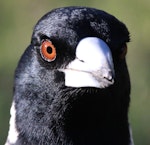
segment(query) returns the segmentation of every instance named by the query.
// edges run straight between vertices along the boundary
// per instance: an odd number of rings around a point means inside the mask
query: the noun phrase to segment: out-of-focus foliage
[[[130,72],[132,89],[131,90],[131,102],[130,106],[129,115],[130,121],[132,125],[133,133],[134,140],[136,145],[150,145],[150,88],[149,90],[150,82],[150,42],[149,38],[150,34],[150,0],[122,0],[124,1],[116,0],[72,0],[68,1],[56,0],[55,1],[45,0],[42,1],[38,0],[34,1],[28,0],[23,1],[17,0],[10,1],[6,0],[4,1],[0,1],[0,145],[3,145],[6,139],[7,134],[9,125],[9,111],[13,94],[13,78],[15,69],[18,61],[25,48],[29,45],[33,27],[39,18],[47,12],[54,8],[59,7],[75,5],[95,7],[95,8],[102,9],[114,15],[126,24],[131,34],[131,41],[128,45],[128,51],[127,60]]]

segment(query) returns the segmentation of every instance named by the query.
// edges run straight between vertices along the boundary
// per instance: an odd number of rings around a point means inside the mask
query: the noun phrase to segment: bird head
[[[89,9],[80,7],[76,8],[72,7],[70,8],[62,8],[54,10],[42,17],[39,21],[35,27],[33,32],[31,44],[28,49],[36,56],[31,56],[29,63],[33,66],[29,70],[32,75],[36,74],[34,78],[45,73],[56,72],[59,74],[55,79],[63,81],[65,86],[78,88],[81,87],[86,87],[105,88],[109,86],[114,84],[115,74],[114,61],[125,60],[125,52],[127,48],[126,44],[129,40],[129,33],[127,29],[124,24],[119,21],[114,17],[102,11],[98,11],[94,9]],[[46,79],[52,79],[49,74]],[[43,73],[39,72],[37,72],[44,68]],[[36,69],[33,68],[36,67]]]
[[[102,107],[108,106],[112,108],[116,111],[125,112],[126,114],[128,108],[130,89],[130,82],[125,57],[127,50],[127,42],[129,42],[129,33],[125,25],[113,16],[103,11],[91,8],[81,7],[67,7],[65,8],[60,8],[53,10],[42,17],[35,26],[33,32],[31,42],[27,49],[25,51],[20,60],[15,74],[14,99],[16,125],[19,134],[24,140],[28,140],[26,144],[40,138],[42,145],[47,139],[47,142],[53,141],[57,132],[59,135],[59,127],[55,126],[63,126],[65,115],[68,117],[72,113],[69,109],[73,108],[73,106],[80,106],[73,103],[77,98],[82,102],[84,102],[81,108],[86,112],[87,108],[89,112],[89,103],[94,97],[96,98],[92,105],[95,110],[100,107],[103,111]],[[84,121],[82,114],[73,113],[76,119],[71,115],[72,121],[77,119],[78,114]],[[125,111],[123,111],[119,107],[123,104],[127,104],[123,107]],[[99,99],[105,99],[105,102],[101,101]],[[97,113],[90,113],[96,116]],[[108,109],[108,115],[111,111]],[[90,93],[91,89],[94,93]],[[77,112],[81,112],[77,108]],[[84,98],[82,101],[79,98]],[[118,98],[120,100],[115,102]],[[105,103],[108,102],[107,106]],[[122,100],[127,100],[123,102]],[[86,109],[84,109],[84,104]],[[105,115],[105,113],[100,113]]]

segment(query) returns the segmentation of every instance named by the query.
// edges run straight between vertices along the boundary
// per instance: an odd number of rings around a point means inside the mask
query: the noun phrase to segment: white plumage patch
[[[132,134],[132,130],[130,126],[129,125],[130,137],[130,144],[128,145],[134,145],[133,137]]]
[[[9,124],[10,124],[8,135],[7,140],[5,144],[6,145],[10,145],[15,144],[18,138],[19,133],[18,132],[16,126],[16,113],[15,104],[13,101],[10,112],[11,116]]]

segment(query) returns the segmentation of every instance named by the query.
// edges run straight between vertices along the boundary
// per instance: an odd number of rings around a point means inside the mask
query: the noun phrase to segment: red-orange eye
[[[127,53],[127,45],[125,44],[122,48],[120,56],[121,59],[124,59]]]
[[[46,61],[50,62],[54,60],[55,60],[56,56],[56,49],[52,43],[51,41],[45,40],[44,42],[43,40],[40,51],[42,56]]]

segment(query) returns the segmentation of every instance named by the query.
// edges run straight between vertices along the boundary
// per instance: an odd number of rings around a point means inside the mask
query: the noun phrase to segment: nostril
[[[82,62],[86,62],[84,60],[80,60]]]
[[[81,59],[77,58],[79,61],[84,63],[85,61]]]

